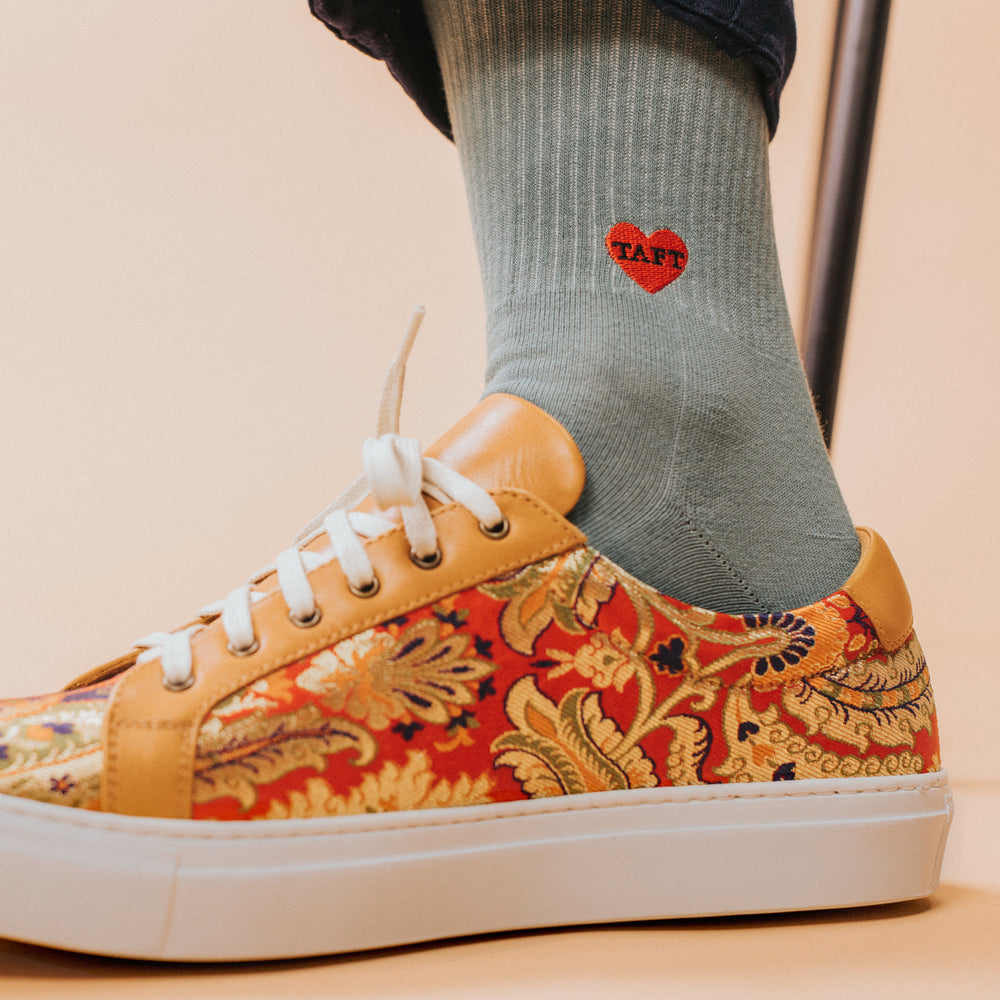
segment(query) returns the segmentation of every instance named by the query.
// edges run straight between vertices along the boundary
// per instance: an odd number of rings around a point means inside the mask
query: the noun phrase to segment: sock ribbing
[[[588,469],[587,487],[572,517],[604,553],[653,586],[685,601],[734,612],[798,607],[837,589],[855,566],[859,546],[821,441],[787,316],[773,236],[767,164],[767,125],[752,70],[640,0],[593,5],[527,0],[486,8],[472,0],[428,0],[425,4],[442,68],[457,145],[462,159],[483,275],[488,337],[487,391],[518,394],[552,413],[574,435]],[[683,238],[690,256],[682,276],[655,295],[643,290],[610,256],[604,240],[612,224],[630,222],[647,232],[668,227]]]

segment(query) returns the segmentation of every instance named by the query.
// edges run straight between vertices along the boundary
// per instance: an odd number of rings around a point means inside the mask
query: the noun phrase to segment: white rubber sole
[[[610,792],[483,806],[322,819],[237,822],[157,820],[96,813],[0,796],[0,851],[4,900],[0,913],[0,936],[77,951],[136,958],[195,961],[281,958],[367,949],[462,935],[545,926],[854,906],[917,898],[935,890],[953,806],[945,772],[895,778],[833,779]]]

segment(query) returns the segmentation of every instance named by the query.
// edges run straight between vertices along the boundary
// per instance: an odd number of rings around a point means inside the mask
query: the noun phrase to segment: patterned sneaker
[[[781,613],[736,616],[693,607],[658,593],[598,554],[566,517],[583,488],[583,463],[567,431],[536,407],[511,396],[490,396],[422,458],[416,442],[390,433],[365,442],[364,465],[371,501],[349,514],[363,490],[349,491],[266,571],[179,631],[150,636],[131,654],[81,677],[61,693],[0,704],[0,836],[6,904],[0,911],[0,934],[25,941],[102,954],[158,959],[227,960],[305,956],[524,927],[873,904],[922,896],[935,889],[952,806],[940,760],[933,697],[900,573],[880,536],[863,528],[861,563],[840,590],[815,604]],[[393,425],[403,369],[399,364],[380,423]]]

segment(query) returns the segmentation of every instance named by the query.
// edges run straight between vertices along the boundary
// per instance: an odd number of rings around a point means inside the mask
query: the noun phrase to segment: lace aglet
[[[417,333],[426,313],[425,307],[419,304],[414,307],[406,333],[392,365],[405,365],[413,346]]]
[[[388,370],[380,402],[375,436],[398,433],[403,387],[407,360],[426,311],[422,305],[417,305],[414,309],[404,338],[395,358]]]

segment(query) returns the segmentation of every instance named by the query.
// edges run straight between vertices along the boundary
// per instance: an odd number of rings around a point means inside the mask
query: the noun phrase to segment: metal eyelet
[[[378,576],[373,576],[370,582],[358,588],[348,581],[348,586],[351,593],[355,596],[362,599],[370,598],[377,594],[380,588],[380,582]]]
[[[479,521],[479,528],[483,535],[492,540],[498,540],[508,536],[510,529],[510,524],[506,516],[502,516],[500,521],[496,525],[490,526]]]
[[[230,654],[236,657],[246,657],[255,653],[260,647],[260,641],[255,637],[253,641],[248,647],[235,647],[231,642],[227,644],[227,649]]]
[[[292,612],[289,612],[288,616],[293,625],[299,628],[311,628],[318,624],[322,618],[322,612],[319,606],[316,605],[310,615],[304,618],[300,618]]]
[[[184,679],[180,681],[171,681],[165,676],[162,677],[162,685],[169,691],[175,693],[180,693],[192,687],[196,681],[193,672]]]
[[[435,551],[428,556],[423,557],[418,555],[411,548],[410,553],[410,560],[419,568],[429,570],[437,567],[442,562],[442,553],[439,547]]]

